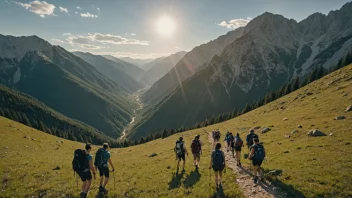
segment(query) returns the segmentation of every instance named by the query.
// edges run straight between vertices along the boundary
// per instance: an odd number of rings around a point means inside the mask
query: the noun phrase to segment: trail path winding
[[[227,167],[232,169],[234,172],[236,176],[236,182],[241,188],[245,197],[254,198],[264,198],[285,197],[284,195],[280,195],[277,190],[277,188],[267,181],[263,182],[259,181],[258,184],[254,184],[251,171],[249,169],[249,160],[243,159],[243,156],[241,160],[242,166],[243,167],[238,167],[236,162],[236,158],[233,158],[232,155],[231,151],[227,152],[226,151],[226,147],[223,147],[224,153],[225,153],[226,163]],[[212,148],[214,148],[215,144],[213,141],[212,135],[213,134],[209,133],[208,138],[209,138],[209,142],[212,143]],[[246,150],[242,149],[241,155],[243,155],[243,152],[246,152]],[[225,145],[221,141],[222,145]]]

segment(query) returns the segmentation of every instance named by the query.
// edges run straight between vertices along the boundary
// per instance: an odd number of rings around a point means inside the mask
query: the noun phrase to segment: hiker
[[[105,188],[109,180],[109,172],[110,172],[108,164],[110,164],[111,168],[112,168],[112,172],[114,171],[114,167],[112,161],[110,157],[110,152],[108,151],[109,147],[109,145],[108,143],[104,143],[102,148],[99,148],[97,152],[96,153],[94,165],[95,165],[95,169],[97,172],[97,168],[99,170],[100,180],[99,193],[102,193],[107,194],[108,192],[109,191]],[[105,176],[105,181],[104,179]]]
[[[231,141],[233,138],[232,133],[228,132],[227,133],[225,137],[224,141],[226,141],[227,145],[227,152],[229,152],[230,145]]]
[[[244,145],[243,144],[243,140],[240,138],[239,133],[237,133],[235,138],[234,139],[234,149],[236,153],[236,156],[237,166],[241,166],[241,160],[240,162],[241,154],[241,149]]]
[[[212,136],[214,142],[215,140],[215,128],[212,132]]]
[[[253,144],[254,144],[253,139],[259,139],[259,138],[257,134],[255,134],[253,129],[250,129],[250,133],[247,135],[246,140],[246,144],[249,150],[250,148]]]
[[[223,169],[225,173],[225,155],[221,149],[221,144],[219,143],[217,143],[215,147],[215,149],[212,153],[211,158],[209,169],[213,169],[215,173],[215,178],[216,190],[219,191],[219,190],[222,185],[222,175]]]
[[[257,183],[258,179],[258,172],[260,172],[261,180],[262,181],[264,181],[263,174],[263,170],[262,172],[261,165],[262,163],[265,158],[265,151],[263,145],[259,144],[259,139],[255,138],[254,140],[253,138],[254,143],[250,148],[250,152],[249,159],[252,160],[254,179],[253,177],[254,183]]]
[[[180,137],[179,140],[176,141],[176,145],[174,149],[176,156],[176,160],[178,160],[177,167],[176,175],[177,174],[178,174],[180,162],[182,158],[183,162],[183,166],[182,171],[183,172],[185,171],[184,167],[185,169],[185,162],[186,164],[185,155],[186,153],[188,157],[188,154],[185,144],[183,140],[183,137]]]
[[[81,179],[83,183],[81,189],[80,198],[86,198],[88,193],[90,189],[92,177],[91,170],[93,174],[95,180],[96,172],[93,165],[92,156],[90,154],[92,146],[89,142],[85,147],[85,150],[79,149],[75,150],[74,154],[74,158],[72,162],[73,170],[78,174]]]
[[[200,155],[202,154],[202,144],[200,140],[200,136],[198,133],[198,136],[197,134],[191,144],[191,149],[194,159],[194,164],[196,168],[197,171],[199,168]]]
[[[215,130],[214,138],[214,142],[219,142],[220,140],[220,132],[217,128],[217,130]]]

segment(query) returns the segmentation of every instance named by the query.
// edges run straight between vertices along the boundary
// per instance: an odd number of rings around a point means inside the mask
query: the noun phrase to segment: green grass
[[[9,179],[0,189],[2,196],[7,197],[37,196],[42,192],[46,192],[48,197],[54,197],[72,195],[77,197],[76,183],[71,166],[74,148],[83,148],[84,144],[79,143],[67,140],[62,144],[57,142],[60,138],[32,129],[18,123],[9,120],[5,118],[0,117],[0,141],[2,145],[0,155],[1,160],[0,167],[0,172],[3,179],[7,178]],[[172,150],[178,136],[172,136],[166,139],[161,139],[138,146],[121,149],[111,149],[112,157],[115,168],[116,190],[113,186],[113,182],[110,182],[107,187],[110,191],[110,195],[114,197],[183,197],[186,195],[189,197],[211,197],[215,194],[214,179],[214,174],[207,169],[209,164],[210,146],[207,140],[207,134],[201,130],[183,133],[184,137],[188,145],[196,133],[200,132],[204,143],[204,152],[201,161],[200,176],[194,174],[194,168],[191,161],[191,155],[187,158],[186,173],[181,177],[175,178],[176,161]],[[242,195],[235,182],[235,175],[230,171],[224,177],[224,193],[230,197],[241,197]],[[93,182],[92,191],[88,197],[94,197],[98,190],[98,180]],[[147,157],[154,152],[158,154],[156,157],[151,158]],[[37,139],[36,141],[22,137],[27,136]],[[61,170],[51,170],[60,165]],[[93,147],[94,153],[98,147]]]
[[[211,197],[215,194],[214,177],[207,168],[209,163],[210,147],[207,138],[207,133],[217,127],[224,133],[227,129],[234,133],[239,132],[244,139],[249,129],[257,126],[266,127],[273,125],[272,130],[265,134],[259,134],[260,140],[264,142],[267,153],[267,158],[262,165],[266,170],[279,169],[283,171],[283,175],[276,177],[275,183],[289,192],[290,196],[298,196],[300,193],[307,197],[352,197],[352,157],[351,153],[352,129],[352,112],[345,112],[346,107],[352,104],[352,66],[348,66],[276,101],[232,120],[202,129],[194,130],[182,133],[188,147],[195,134],[201,134],[201,140],[206,143],[201,161],[200,177],[192,173],[193,167],[189,156],[186,168],[186,173],[180,178],[174,177],[176,163],[173,151],[174,143],[180,134],[150,142],[142,145],[121,149],[112,149],[112,158],[116,168],[116,189],[113,188],[113,182],[108,184],[111,197]],[[74,149],[83,148],[83,144],[66,140],[61,144],[57,143],[58,138],[0,117],[0,142],[1,146],[0,159],[0,173],[3,179],[0,196],[9,197],[37,196],[41,192],[46,192],[48,197],[54,197],[72,195],[77,196],[76,185],[71,168],[71,163]],[[235,177],[231,170],[224,174],[224,194],[228,197],[243,197],[241,190],[235,183]],[[308,138],[307,131],[317,128],[328,134],[333,132],[332,136]],[[94,197],[97,191],[98,181],[94,181],[90,197]],[[334,121],[333,117],[342,115],[347,116],[345,120]],[[22,137],[26,135],[36,139],[36,142]],[[154,152],[159,154],[151,159],[147,156]],[[298,130],[298,134],[291,134],[291,130]],[[57,166],[61,166],[61,170],[51,170]],[[338,80],[333,85],[327,85],[334,80]],[[300,123],[304,128],[296,128]],[[284,138],[287,133],[292,138]],[[94,147],[94,152],[99,147]],[[287,122],[282,120],[288,118]]]

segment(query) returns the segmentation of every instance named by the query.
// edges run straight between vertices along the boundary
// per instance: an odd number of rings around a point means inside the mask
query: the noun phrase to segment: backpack
[[[254,143],[253,139],[257,138],[258,140],[258,135],[253,133],[253,134],[250,135],[249,142],[250,146],[254,144]]]
[[[255,145],[253,146],[254,150],[254,159],[262,161],[265,159],[265,151],[263,146],[259,144],[257,145]]]
[[[104,153],[105,155],[105,150],[103,148],[99,148],[96,153],[95,158],[94,164],[95,166],[100,168],[103,167],[104,167],[105,163],[106,165],[107,160],[103,158],[105,157]]]
[[[212,157],[212,167],[216,170],[222,170],[224,167],[224,160],[225,160],[221,150],[215,150],[214,152],[213,150]]]
[[[236,138],[236,146],[238,147],[242,147],[243,146],[243,142],[241,138]]]
[[[220,138],[220,133],[221,132],[217,131],[215,133],[215,138]]]
[[[229,135],[229,141],[232,142],[234,141],[234,136],[233,135]]]
[[[182,141],[178,141],[180,140],[176,141],[176,145],[175,148],[177,155],[182,155],[184,152],[184,142]]]
[[[89,168],[88,160],[86,155],[85,151],[81,149],[78,149],[74,151],[74,158],[72,162],[72,166],[73,170],[77,172],[81,172]]]
[[[199,140],[193,140],[191,146],[192,153],[199,153],[201,149],[201,145]]]

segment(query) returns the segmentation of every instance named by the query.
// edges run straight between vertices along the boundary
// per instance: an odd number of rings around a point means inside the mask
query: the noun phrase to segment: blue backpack
[[[96,153],[94,165],[97,167],[101,168],[105,166],[106,166],[107,162],[107,160],[105,156],[105,154],[106,150],[102,148],[99,148],[97,152]]]
[[[257,160],[263,161],[265,158],[265,151],[263,146],[259,144],[257,145],[255,145],[253,146],[254,150],[254,159]]]

